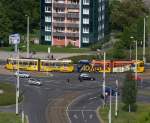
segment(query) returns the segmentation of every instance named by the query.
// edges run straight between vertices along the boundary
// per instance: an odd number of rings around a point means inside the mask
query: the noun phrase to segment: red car
[[[133,80],[140,81],[144,80],[141,78],[143,77],[137,76],[137,79],[134,75]]]

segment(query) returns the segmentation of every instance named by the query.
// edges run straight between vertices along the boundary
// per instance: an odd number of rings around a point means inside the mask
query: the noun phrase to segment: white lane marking
[[[78,119],[78,116],[75,114],[72,116],[76,119]]]
[[[80,96],[79,96],[71,101],[71,103],[67,106],[66,110],[66,114],[69,121],[69,123],[72,123],[70,118],[69,115],[68,110],[69,112],[69,108],[73,103],[74,102],[77,100],[78,100],[83,97],[87,95],[90,95],[92,93],[86,93],[88,94],[84,94]]]
[[[87,122],[86,118],[85,120],[84,112],[82,109],[81,111],[84,122]]]
[[[92,97],[94,98],[89,98],[89,100],[92,100],[98,98],[96,97]]]
[[[93,117],[93,115],[91,113],[89,116],[89,119],[92,119]]]

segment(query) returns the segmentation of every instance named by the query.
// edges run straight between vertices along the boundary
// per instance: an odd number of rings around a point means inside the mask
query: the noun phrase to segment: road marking
[[[68,110],[69,112],[69,108],[73,103],[74,102],[77,100],[78,100],[83,97],[87,95],[90,95],[92,93],[86,93],[88,94],[84,94],[80,96],[79,96],[71,101],[71,103],[67,106],[66,110],[66,114],[69,121],[69,123],[72,123],[70,118],[69,115]]]
[[[93,117],[93,115],[91,113],[89,116],[89,119],[92,119]]]
[[[96,97],[92,97],[94,98],[89,98],[89,100],[92,100],[98,98]]]
[[[78,116],[75,114],[72,116],[76,119],[78,119]]]

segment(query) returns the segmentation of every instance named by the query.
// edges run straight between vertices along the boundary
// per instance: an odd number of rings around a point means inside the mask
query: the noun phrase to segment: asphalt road
[[[100,97],[102,81],[103,81],[102,76],[103,75],[98,73],[96,74],[92,73],[90,74],[96,78],[96,80],[94,81],[87,81],[79,82],[78,78],[79,74],[80,73],[52,73],[50,74],[54,76],[37,77],[33,76],[32,77],[37,79],[43,82],[43,85],[39,87],[40,86],[35,86],[27,84],[27,79],[23,78],[20,79],[20,90],[23,95],[24,93],[24,100],[22,104],[19,108],[21,112],[22,108],[28,116],[29,118],[29,122],[32,123],[45,123],[49,122],[47,120],[48,118],[46,114],[46,110],[49,103],[50,103],[58,97],[62,96],[66,91],[70,91],[73,92],[80,91],[82,95],[74,99],[70,105],[69,105],[67,110],[66,110],[68,114],[68,118],[69,118],[71,123],[85,123],[83,122],[90,123],[99,123],[99,121],[96,115],[96,110],[99,105],[101,105],[101,101]],[[114,73],[112,74],[108,74],[106,75],[107,79],[106,78],[107,85],[112,85],[115,89],[115,80],[118,79],[120,83],[121,82],[123,78],[124,74],[118,74]],[[16,84],[16,79],[14,76],[10,75],[0,75],[0,82],[8,82]],[[139,97],[139,99],[143,99],[144,100],[149,101],[149,98],[145,97]],[[69,84],[67,81],[68,77],[70,80]]]

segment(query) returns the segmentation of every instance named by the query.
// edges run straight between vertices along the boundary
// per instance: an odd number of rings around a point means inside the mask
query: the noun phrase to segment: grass
[[[53,53],[86,53],[90,51],[90,49],[88,48],[69,48],[65,47],[67,48],[63,47],[59,47],[51,46],[51,51]],[[48,52],[48,47],[50,47],[49,45],[44,45],[30,44],[30,51],[33,52],[33,51],[38,52]],[[0,49],[4,51],[14,51],[14,46],[11,46],[7,47],[1,47]],[[26,44],[20,44],[19,48],[20,46],[20,51],[24,51],[25,53],[26,49]]]
[[[17,117],[16,114],[12,113],[4,113],[0,112],[0,123],[21,123],[21,119],[18,115]]]
[[[0,90],[3,90],[5,92],[2,94],[0,94],[0,106],[4,106],[11,105],[16,103],[16,89],[14,85],[7,83],[0,83]],[[22,97],[18,100],[20,101],[24,98],[21,96]]]
[[[150,123],[150,104],[138,104],[138,107],[137,112],[126,112],[122,110],[122,105],[120,105],[119,110],[120,108],[117,119],[114,115],[114,107],[116,106],[112,106],[112,123]],[[104,123],[108,123],[108,113],[109,107],[105,108],[101,108],[99,112],[102,119],[103,119]]]

